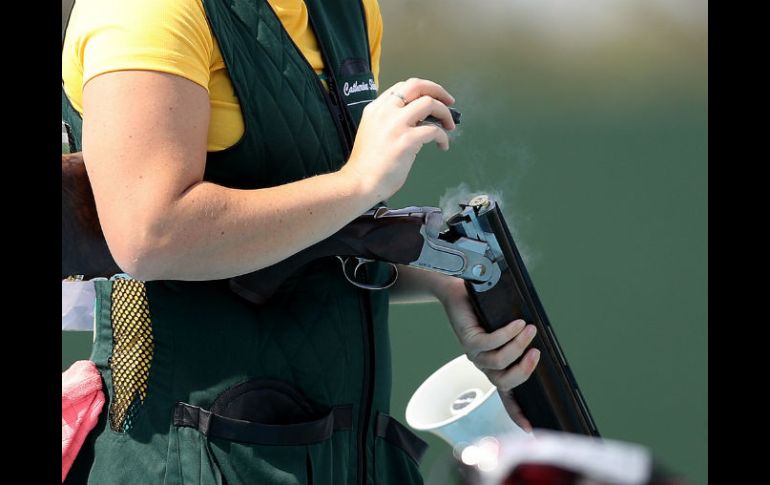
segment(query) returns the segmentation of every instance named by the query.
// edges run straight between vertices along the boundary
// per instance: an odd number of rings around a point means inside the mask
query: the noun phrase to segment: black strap
[[[269,425],[225,417],[199,407],[182,402],[177,402],[174,412],[173,420],[174,426],[192,427],[209,437],[254,444],[265,445],[299,445],[315,443],[329,439],[335,431],[352,429],[352,406],[342,406],[333,408],[326,416],[315,421],[284,425]]]
[[[384,413],[378,413],[376,423],[376,436],[380,437],[403,450],[408,455],[419,465],[424,454],[428,447],[427,443],[421,439],[402,424],[390,416]]]

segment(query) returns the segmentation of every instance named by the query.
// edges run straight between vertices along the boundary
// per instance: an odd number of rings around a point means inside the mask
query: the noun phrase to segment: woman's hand
[[[350,158],[341,171],[352,175],[362,183],[364,191],[373,195],[375,200],[384,200],[391,196],[403,186],[416,156],[424,144],[435,141],[442,150],[449,150],[449,140],[446,131],[455,130],[455,125],[448,107],[454,103],[454,98],[441,86],[431,81],[413,78],[399,83],[387,89],[375,100],[367,105],[364,110]],[[430,115],[440,119],[444,129],[432,124],[419,124]]]
[[[449,278],[434,292],[445,308],[451,325],[469,359],[480,369],[497,388],[506,410],[516,424],[526,431],[531,431],[532,427],[515,401],[510,395],[510,390],[526,381],[532,373],[540,357],[540,351],[533,348],[526,353],[517,364],[511,365],[521,356],[536,334],[535,325],[526,325],[523,320],[516,320],[493,332],[487,333],[480,325],[473,309],[463,281],[455,278]]]

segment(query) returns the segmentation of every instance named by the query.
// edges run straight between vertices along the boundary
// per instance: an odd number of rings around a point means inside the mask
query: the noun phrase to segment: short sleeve
[[[369,38],[372,72],[376,83],[379,87],[379,78],[381,51],[383,28],[383,24],[379,5],[377,0],[364,0],[364,5]]]
[[[65,49],[70,48],[70,52],[82,68],[82,86],[95,76],[109,72],[125,70],[150,70],[178,75],[193,81],[208,90],[213,41],[206,19],[201,0],[77,0],[65,41]]]

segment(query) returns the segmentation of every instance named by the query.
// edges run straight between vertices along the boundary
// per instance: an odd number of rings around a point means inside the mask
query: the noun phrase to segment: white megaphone
[[[515,424],[508,414],[495,387],[487,378],[465,355],[461,355],[440,368],[427,378],[411,397],[406,409],[406,421],[414,429],[421,431],[428,431],[442,438],[454,448],[464,443],[471,443],[483,437],[516,434],[523,436],[530,435]]]

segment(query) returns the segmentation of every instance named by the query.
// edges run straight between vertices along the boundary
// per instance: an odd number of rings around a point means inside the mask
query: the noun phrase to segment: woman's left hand
[[[469,359],[480,369],[497,388],[507,411],[516,424],[526,431],[531,431],[532,427],[514,400],[510,396],[510,390],[526,381],[532,373],[539,360],[540,351],[532,347],[522,358],[526,348],[532,341],[536,333],[536,327],[521,320],[516,320],[490,333],[486,332],[479,323],[473,309],[463,281],[456,278],[446,278],[440,285],[434,288],[434,293],[443,305],[448,316],[451,326]],[[512,365],[520,357],[519,363]]]

